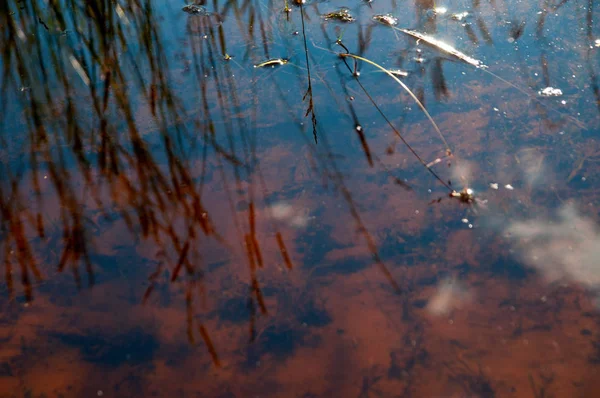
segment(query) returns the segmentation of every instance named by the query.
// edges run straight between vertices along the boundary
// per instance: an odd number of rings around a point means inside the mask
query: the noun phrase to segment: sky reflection
[[[341,1],[212,1],[191,9],[165,1],[5,1],[0,4],[0,361],[0,396],[94,396],[337,397],[399,396],[406,397],[595,396],[600,358],[599,259],[599,165],[598,8],[593,2],[468,1],[443,4],[429,0],[345,3]],[[398,18],[398,31],[372,18],[387,13]],[[347,6],[355,20],[345,22],[331,12]],[[383,68],[405,71],[391,77]],[[253,67],[269,60],[277,67]]]

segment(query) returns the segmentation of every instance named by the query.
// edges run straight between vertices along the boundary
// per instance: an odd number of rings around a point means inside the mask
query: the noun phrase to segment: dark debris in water
[[[183,7],[182,10],[187,13],[191,15],[208,15],[208,10],[207,12],[206,8],[201,5],[195,4],[190,4]]]
[[[353,22],[357,19],[349,12],[351,11],[347,8],[340,8],[340,9],[336,11],[330,12],[324,15],[324,19],[327,20],[336,20],[336,21],[348,23],[349,22]]]
[[[514,41],[519,39],[522,35],[525,29],[526,21],[524,20],[520,21],[514,20],[511,23],[511,25],[509,35],[513,40]]]

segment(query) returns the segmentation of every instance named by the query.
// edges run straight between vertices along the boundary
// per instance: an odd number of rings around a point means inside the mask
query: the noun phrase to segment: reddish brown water
[[[51,7],[36,1],[23,7],[11,1],[0,8],[3,57],[0,168],[0,269],[0,397],[596,397],[600,388],[600,250],[597,175],[599,116],[598,71],[598,9],[591,3],[457,2],[435,12],[433,2],[369,3],[314,2],[285,14],[283,2],[206,3],[207,15],[188,15],[177,6],[144,2],[106,7],[76,7],[76,0]],[[455,155],[432,167],[442,183],[426,170],[383,119],[368,94],[425,163],[444,155],[443,143],[416,104],[397,83],[366,62],[359,62],[361,87],[336,53],[345,51],[334,42],[339,37],[348,50],[390,68],[400,68],[410,73],[402,80],[422,99]],[[399,25],[433,36],[480,60],[507,83],[370,19],[375,14],[389,12],[399,17]],[[346,5],[358,20],[344,25],[321,16]],[[475,204],[449,197],[448,179],[453,190],[474,189]],[[290,61],[276,68],[254,68],[255,64],[279,56]],[[561,97],[543,97],[537,93],[547,86],[562,89]],[[308,52],[311,81],[309,88],[304,38]],[[465,11],[470,15],[459,21],[451,15]]]

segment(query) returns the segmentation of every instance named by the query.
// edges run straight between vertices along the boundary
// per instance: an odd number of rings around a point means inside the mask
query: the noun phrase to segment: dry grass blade
[[[173,271],[171,279],[172,282],[176,280],[180,271],[182,266],[186,260],[190,245],[189,241],[187,242],[186,242],[182,250],[181,250],[179,258],[177,263]]]
[[[303,40],[307,70],[308,87],[306,93],[303,98],[303,102],[308,96],[309,102],[306,112],[305,117],[311,114],[311,119],[313,130],[313,137],[316,145],[318,143],[317,128],[317,120],[314,109],[313,96],[312,86],[311,71],[309,59],[309,53],[308,49],[305,29],[304,14],[304,6],[302,3],[300,6],[301,14],[302,30]]]
[[[375,101],[355,74],[355,79],[365,94],[369,99],[375,108],[390,127],[396,135],[423,166],[444,186],[452,192],[454,191],[451,186],[438,175],[425,161],[399,132],[394,126],[386,115],[379,107]],[[345,56],[351,55],[347,52],[339,55],[344,58],[344,62],[349,70],[353,71],[345,60]],[[338,43],[341,46],[347,51],[347,48],[339,40]],[[452,156],[449,150],[447,150],[448,156]],[[354,61],[356,66],[357,59],[355,57]],[[384,67],[384,72],[389,73]]]
[[[288,269],[292,269],[293,267],[290,257],[282,237],[281,233],[278,231],[276,234],[276,238],[280,252],[286,265]]]
[[[220,368],[221,364],[215,347],[211,340],[209,335],[204,325],[200,324],[198,328],[200,334],[206,345],[213,362],[216,367]]]
[[[397,28],[393,27],[393,29],[397,30],[406,34],[418,40],[418,41],[422,41],[433,47],[440,50],[445,53],[454,57],[477,68],[486,68],[482,61],[478,60],[467,55],[461,52],[455,48],[446,43],[427,35],[423,34],[419,32],[406,29],[402,28]]]
[[[397,82],[411,97],[417,104],[426,116],[430,122],[444,144],[446,148],[447,155],[450,155],[452,152],[448,144],[441,131],[425,107],[422,103],[406,84],[405,84],[393,73],[387,69],[376,63],[370,60],[360,56],[354,54],[348,53],[341,53],[340,56],[343,57],[348,57],[368,63],[376,67],[385,73]]]
[[[575,117],[568,115],[564,115],[564,113],[548,104],[542,102],[532,94],[492,72],[488,70],[488,67],[481,61],[467,55],[458,50],[450,45],[430,36],[423,34],[419,32],[402,28],[397,28],[392,26],[392,28],[404,33],[437,49],[444,53],[481,70],[493,77],[499,80],[522,93],[534,101],[543,105],[549,109],[562,115],[567,117],[581,128],[585,128],[585,125]]]

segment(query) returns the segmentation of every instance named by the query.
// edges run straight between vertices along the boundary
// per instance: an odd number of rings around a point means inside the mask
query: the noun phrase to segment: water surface
[[[211,1],[189,14],[182,3],[155,1],[8,1],[0,5],[0,104],[0,269],[0,395],[10,397],[133,396],[296,397],[592,397],[597,390],[600,359],[600,247],[598,171],[600,13],[593,1],[532,2],[514,1],[309,1],[305,4],[267,1]],[[387,13],[398,18],[397,27],[416,31],[449,45],[487,66],[478,68],[372,18]],[[425,107],[441,131],[443,139],[403,86],[368,61],[355,61],[348,52],[387,68],[407,72],[400,79]],[[325,16],[345,6],[356,20],[344,23]],[[465,201],[450,194],[473,190],[473,200]],[[273,67],[255,67],[273,58],[283,60]]]

